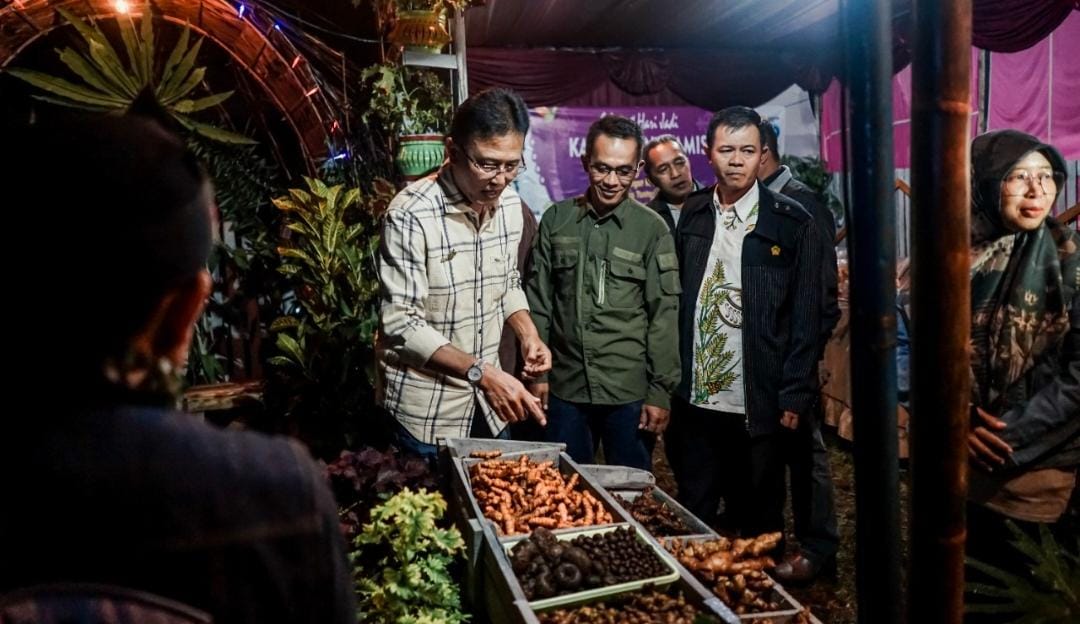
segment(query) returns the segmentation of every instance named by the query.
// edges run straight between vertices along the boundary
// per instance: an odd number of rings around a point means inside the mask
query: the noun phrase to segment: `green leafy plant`
[[[283,192],[279,170],[264,157],[257,146],[228,144],[212,141],[193,133],[188,138],[189,149],[198,156],[213,181],[216,201],[226,233],[215,246],[208,265],[214,278],[214,291],[199,325],[189,358],[188,381],[193,384],[209,384],[227,381],[237,369],[248,375],[256,373],[255,363],[259,358],[258,348],[268,320],[278,317],[288,285],[285,277],[277,271],[282,261],[277,252],[282,214],[271,204],[271,198]],[[242,352],[233,352],[237,345],[246,349]]]
[[[414,69],[390,63],[385,63],[365,68],[361,75],[361,83],[372,93],[367,108],[360,116],[367,125],[380,124],[387,132],[397,135],[435,133],[440,134],[445,132],[451,117],[452,103],[449,86],[432,71]]]
[[[456,624],[468,621],[468,617],[461,609],[458,586],[451,575],[451,566],[464,550],[464,542],[456,528],[439,528],[438,523],[446,511],[447,503],[440,494],[421,490],[414,492],[407,488],[371,510],[371,520],[354,540],[356,550],[351,556],[355,574],[359,619],[363,622],[391,622],[399,624],[415,624],[432,623]]]
[[[155,46],[156,37],[150,7],[143,8],[140,26],[137,30],[133,18],[118,17],[117,21],[127,60],[126,64],[95,21],[83,21],[66,9],[57,6],[57,11],[76,29],[86,45],[86,49],[81,51],[68,47],[57,51],[61,62],[81,80],[82,84],[34,70],[19,68],[7,69],[8,73],[51,94],[34,97],[40,100],[63,106],[102,112],[122,111],[127,109],[145,92],[151,93],[164,110],[183,127],[215,141],[250,144],[255,142],[245,136],[194,120],[190,115],[218,106],[233,94],[229,91],[193,98],[192,94],[204,80],[206,68],[194,66],[204,39],[190,43],[190,27],[184,27],[176,44],[164,62],[157,62]]]
[[[227,377],[223,361],[224,357],[213,351],[213,339],[212,322],[209,314],[203,314],[195,324],[195,329],[189,352],[186,378],[189,385],[210,384],[225,381]]]
[[[824,161],[819,158],[811,157],[784,156],[781,163],[789,167],[794,177],[811,189],[817,196],[819,201],[831,211],[838,223],[843,223],[844,219],[843,207],[839,198],[834,194],[830,188],[833,176],[826,168]]]
[[[374,333],[378,324],[376,304],[378,285],[374,256],[379,243],[375,217],[366,208],[372,205],[376,196],[363,197],[359,189],[340,185],[328,186],[320,180],[305,178],[307,189],[290,189],[287,196],[273,200],[291,237],[276,249],[283,263],[278,268],[296,296],[292,314],[279,317],[271,325],[279,354],[267,360],[273,369],[268,398],[285,421],[283,429],[304,439],[318,456],[334,456],[351,442],[368,441],[349,438],[372,429],[373,399]]]
[[[1070,552],[1059,544],[1045,525],[1040,525],[1039,541],[1035,540],[1009,520],[1006,525],[1016,538],[1010,544],[1030,562],[1030,575],[1018,575],[970,558],[966,560],[967,565],[991,578],[995,583],[968,582],[966,590],[973,598],[965,609],[970,613],[990,613],[1004,615],[1015,615],[1014,624],[1064,624],[1078,621],[1080,617],[1080,539],[1078,536],[1074,551]]]

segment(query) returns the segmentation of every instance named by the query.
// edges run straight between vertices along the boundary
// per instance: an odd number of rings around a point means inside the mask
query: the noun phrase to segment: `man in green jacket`
[[[636,123],[620,116],[606,116],[591,125],[582,162],[591,184],[585,195],[554,204],[543,215],[534,254],[532,273],[526,288],[533,319],[542,340],[553,352],[553,367],[549,376],[532,387],[548,413],[547,440],[566,443],[568,453],[578,462],[591,463],[602,440],[607,462],[649,470],[655,435],[663,432],[669,420],[670,396],[680,378],[677,329],[678,296],[680,292],[677,260],[672,236],[661,216],[627,196],[641,165],[642,133]]]

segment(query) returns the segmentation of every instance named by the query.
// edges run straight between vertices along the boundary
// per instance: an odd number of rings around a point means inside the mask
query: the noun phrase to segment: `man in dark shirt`
[[[33,232],[48,217],[49,262],[30,263],[16,271],[12,287],[36,307],[27,331],[10,337],[22,361],[11,383],[35,402],[16,419],[7,420],[0,436],[0,493],[0,593],[38,585],[62,583],[102,584],[151,593],[201,609],[219,623],[286,623],[337,624],[356,621],[353,592],[334,500],[318,466],[297,443],[253,433],[220,431],[170,409],[194,328],[213,283],[206,268],[215,226],[213,193],[209,180],[183,142],[152,122],[134,117],[101,117],[5,133],[4,155],[16,158],[0,167],[3,188],[36,194],[35,209],[11,212],[17,232]]]
[[[792,439],[788,458],[791,469],[792,509],[795,531],[801,550],[790,555],[773,572],[786,583],[804,583],[813,579],[823,566],[834,564],[839,539],[828,455],[821,433],[822,415],[820,397],[812,415]],[[764,146],[758,177],[767,188],[795,200],[814,218],[822,251],[822,300],[819,361],[823,356],[825,347],[840,316],[837,292],[837,260],[834,242],[835,224],[832,213],[820,202],[815,193],[793,176],[789,167],[780,164],[777,131],[766,119],[760,126]]]
[[[746,107],[731,107],[715,113],[706,136],[709,159],[718,183],[688,197],[676,234],[682,292],[679,310],[680,348],[683,374],[673,405],[672,421],[666,440],[682,503],[697,516],[714,523],[720,499],[725,500],[725,525],[748,535],[783,530],[787,440],[796,435],[816,401],[820,319],[820,248],[812,218],[792,200],[772,192],[756,179],[762,150],[759,114]]]
[[[675,232],[682,207],[688,196],[699,188],[693,177],[690,161],[675,135],[667,134],[655,138],[646,143],[643,153],[646,174],[650,182],[658,189],[656,195],[647,205],[663,218],[671,231]]]

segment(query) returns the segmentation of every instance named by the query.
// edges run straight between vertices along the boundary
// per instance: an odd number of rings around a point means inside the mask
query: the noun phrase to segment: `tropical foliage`
[[[1056,541],[1046,525],[1040,523],[1038,540],[1008,520],[1007,525],[1015,538],[1009,546],[1002,544],[1002,548],[1011,547],[1018,551],[1028,563],[1029,574],[1017,574],[968,558],[967,565],[985,576],[989,582],[969,582],[965,588],[971,598],[966,609],[969,613],[989,613],[1012,617],[994,621],[1008,621],[1017,624],[1064,624],[1080,621],[1080,536],[1071,544],[1062,544]]]
[[[295,313],[275,319],[270,328],[276,335],[276,346],[280,354],[269,359],[277,395],[275,408],[285,419],[284,428],[306,440],[317,455],[333,454],[350,444],[349,436],[361,431],[364,418],[372,418],[374,335],[378,322],[376,303],[378,283],[375,267],[375,255],[379,242],[375,219],[366,207],[375,200],[363,197],[359,189],[339,185],[329,186],[317,179],[305,178],[307,189],[290,189],[287,196],[272,200],[282,216],[290,237],[276,249],[283,262],[278,269],[286,278],[296,298]]]
[[[793,176],[812,190],[818,197],[819,201],[831,211],[838,225],[845,222],[843,206],[839,198],[833,193],[832,188],[833,175],[826,169],[824,161],[819,158],[810,157],[783,156],[782,163],[790,168]]]
[[[250,144],[255,142],[239,134],[195,120],[191,115],[220,105],[232,95],[232,90],[195,98],[194,93],[204,80],[206,68],[195,65],[203,41],[201,37],[192,43],[189,26],[183,29],[175,45],[163,63],[158,60],[155,45],[157,39],[151,11],[148,5],[142,12],[139,29],[135,27],[134,18],[118,17],[117,21],[126,58],[126,63],[96,22],[91,20],[85,22],[66,9],[57,6],[57,11],[76,29],[85,45],[83,51],[68,47],[57,51],[62,63],[80,79],[81,83],[34,70],[21,68],[7,69],[10,74],[51,94],[35,96],[40,100],[63,106],[101,112],[125,111],[139,98],[148,92],[165,111],[182,126],[209,139],[230,143]]]
[[[259,358],[258,350],[266,319],[273,319],[280,314],[285,294],[289,287],[286,278],[277,271],[282,259],[277,254],[282,219],[280,213],[271,203],[271,198],[284,192],[279,170],[265,158],[258,146],[228,144],[212,141],[193,134],[188,137],[189,148],[197,155],[213,180],[216,202],[225,233],[211,254],[209,267],[215,278],[214,291],[196,331],[189,362],[188,380],[193,384],[211,384],[235,379],[231,373],[255,374],[254,364]]]
[[[364,122],[370,124],[379,124],[389,132],[398,135],[433,133],[445,133],[451,118],[452,104],[449,87],[433,71],[413,69],[402,65],[385,63],[366,68],[361,75],[361,82],[371,94],[368,106],[361,116]]]

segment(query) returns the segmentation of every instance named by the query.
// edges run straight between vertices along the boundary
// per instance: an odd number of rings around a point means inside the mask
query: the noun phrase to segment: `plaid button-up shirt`
[[[438,174],[413,183],[392,199],[385,218],[379,265],[381,288],[381,334],[377,348],[380,376],[380,404],[419,441],[433,445],[438,437],[467,437],[475,408],[479,405],[492,432],[500,432],[506,423],[498,419],[482,394],[466,381],[422,370],[437,349],[449,343],[497,367],[501,332],[507,317],[528,307],[517,268],[517,251],[522,232],[520,197],[509,187],[502,194],[497,207],[482,224],[453,181],[449,167],[444,167]]]

